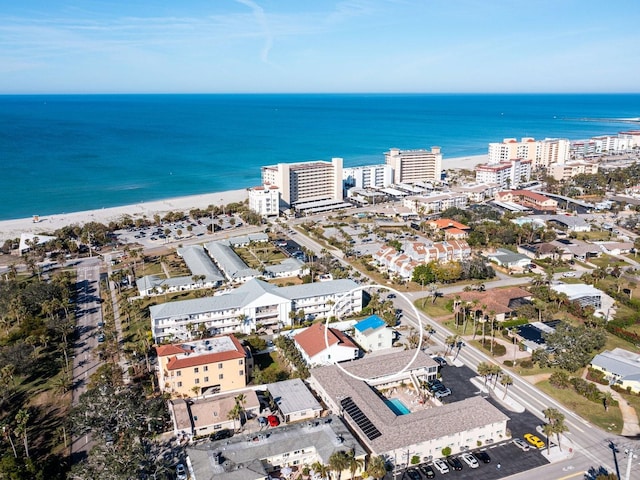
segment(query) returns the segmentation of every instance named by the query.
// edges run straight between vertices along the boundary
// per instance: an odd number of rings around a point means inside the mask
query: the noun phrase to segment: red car
[[[267,419],[269,426],[273,427],[277,427],[279,424],[280,423],[278,418],[277,417],[273,415],[269,415],[267,418]]]

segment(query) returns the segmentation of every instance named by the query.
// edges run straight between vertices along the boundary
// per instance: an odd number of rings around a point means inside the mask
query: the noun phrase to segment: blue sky
[[[0,3],[0,93],[285,92],[640,92],[640,1],[618,0],[608,4],[599,0],[352,0],[341,1],[305,0],[5,0]]]

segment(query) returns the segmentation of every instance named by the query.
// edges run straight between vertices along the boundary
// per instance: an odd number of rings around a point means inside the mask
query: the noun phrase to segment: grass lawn
[[[599,257],[589,259],[589,262],[599,267],[604,268],[619,266],[625,266],[629,265],[625,262],[609,255],[604,254]]]
[[[623,424],[622,416],[619,408],[609,408],[609,412],[605,412],[602,403],[592,402],[577,394],[572,388],[564,389],[559,389],[550,385],[546,380],[535,384],[539,388],[544,392],[557,400],[570,410],[576,413],[597,426],[603,430],[616,434],[620,434]]]
[[[432,302],[433,298],[430,296],[424,296],[426,297],[416,300],[414,303],[417,309],[425,313],[427,316],[434,317],[453,316],[453,313],[445,307],[449,300],[445,298],[441,297],[436,299],[435,303]],[[449,328],[453,327],[452,324]]]
[[[612,239],[612,233],[607,231],[599,230],[594,230],[587,232],[579,232],[578,238],[582,240],[597,241],[606,241]]]

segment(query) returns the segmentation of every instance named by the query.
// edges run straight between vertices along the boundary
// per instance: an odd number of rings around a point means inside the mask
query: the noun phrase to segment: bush
[[[451,453],[451,448],[447,446],[448,447],[444,447],[441,452],[443,456],[449,456]]]
[[[502,356],[506,354],[506,347],[499,343],[493,341],[493,356]],[[484,349],[491,352],[491,347],[492,339],[485,339],[483,342],[481,339],[481,344]]]
[[[520,367],[524,368],[525,369],[530,369],[534,367],[533,363],[531,359],[525,359],[520,362]]]
[[[514,365],[513,361],[509,360],[506,360],[502,363],[507,367],[513,367]]]
[[[600,370],[599,370],[589,367],[587,371],[587,377],[586,375],[587,380],[589,380],[603,385],[607,385],[609,384],[608,380],[605,379],[605,373]]]

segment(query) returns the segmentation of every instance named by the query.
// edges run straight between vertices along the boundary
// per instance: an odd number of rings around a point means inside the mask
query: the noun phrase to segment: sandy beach
[[[210,205],[226,205],[230,203],[245,201],[248,197],[248,189],[241,189],[222,192],[180,197],[136,204],[92,210],[48,215],[39,217],[39,222],[35,223],[31,217],[19,219],[0,221],[0,242],[10,239],[18,238],[22,233],[43,234],[51,234],[56,230],[66,225],[79,225],[89,222],[107,223],[118,220],[127,215],[134,219],[145,218],[152,219],[155,214],[163,215],[170,211],[182,211],[187,212],[194,208],[206,209]],[[478,155],[456,158],[443,158],[442,169],[464,169],[473,170],[474,166],[487,161],[487,155]]]

